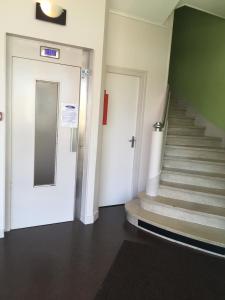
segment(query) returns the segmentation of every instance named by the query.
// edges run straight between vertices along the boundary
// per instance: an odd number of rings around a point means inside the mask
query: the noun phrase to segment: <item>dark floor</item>
[[[100,219],[93,225],[84,226],[81,222],[66,223],[60,224],[13,231],[7,234],[5,239],[0,240],[0,300],[15,300],[34,300],[38,299],[43,300],[73,299],[80,300],[93,300],[96,293],[107,273],[124,239],[152,244],[160,244],[160,246],[165,247],[171,243],[159,238],[150,235],[137,229],[125,221],[124,206],[113,207],[100,209]]]

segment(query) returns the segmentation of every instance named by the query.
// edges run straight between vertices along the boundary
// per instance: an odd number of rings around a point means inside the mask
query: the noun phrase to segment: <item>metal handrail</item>
[[[171,96],[170,90],[168,85],[166,95],[166,105],[164,106],[163,117],[161,121],[155,123],[153,126],[156,132],[157,131],[162,131],[164,128],[165,127],[168,115],[169,108],[170,102],[170,94]]]
[[[164,155],[166,142],[168,123],[168,116],[170,101],[170,92],[169,87],[168,87],[165,95],[166,99],[162,117],[162,120],[154,124],[154,131],[152,134],[152,140],[150,156],[149,170],[148,179],[146,190],[146,193],[150,196],[154,197],[158,195],[158,192],[160,184],[161,173],[162,167],[162,163]]]

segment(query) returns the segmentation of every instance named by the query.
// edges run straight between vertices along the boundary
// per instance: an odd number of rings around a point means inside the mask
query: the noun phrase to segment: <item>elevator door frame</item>
[[[92,54],[90,49],[83,49],[68,45],[62,45],[57,43],[12,35],[8,34],[7,37],[7,68],[6,72],[7,84],[6,122],[6,178],[5,185],[6,191],[5,214],[5,231],[11,231],[11,198],[12,176],[12,115],[12,67],[13,57],[20,57],[26,59],[30,59],[38,61],[42,61],[56,64],[72,66],[81,68],[80,97],[80,105],[78,131],[77,152],[77,163],[76,192],[76,196],[74,200],[74,209],[76,217],[81,218],[82,203],[86,201],[83,187],[86,181],[86,173],[87,163],[86,165],[88,145],[87,139],[87,114],[89,110],[90,102],[88,98],[88,94],[89,78],[87,70],[89,69],[91,56]],[[42,57],[36,54],[33,56],[32,51],[37,45],[60,49],[61,53],[65,53],[58,59]],[[23,51],[22,49],[27,43],[28,47]]]

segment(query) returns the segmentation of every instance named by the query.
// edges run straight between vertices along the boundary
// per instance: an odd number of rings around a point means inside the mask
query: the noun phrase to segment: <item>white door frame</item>
[[[88,149],[88,125],[86,121],[88,111],[90,110],[91,98],[88,93],[89,81],[90,81],[87,70],[91,67],[92,63],[91,62],[92,53],[90,49],[83,49],[82,61],[80,65],[75,62],[69,65],[68,61],[58,60],[50,60],[40,57],[36,60],[58,64],[79,67],[81,68],[80,98],[80,104],[77,147],[77,170],[76,189],[76,193],[78,196],[74,201],[76,208],[78,207],[77,211],[75,210],[76,217],[81,218],[82,208],[85,204],[86,201],[84,188],[86,184],[87,164],[86,165]],[[12,186],[11,178],[12,168],[11,164],[12,146],[12,113],[11,109],[12,105],[12,63],[13,59],[16,55],[11,51],[9,43],[10,39],[22,39],[32,41],[40,42],[45,46],[59,48],[81,49],[70,45],[64,45],[57,43],[19,36],[11,34],[7,34],[7,58],[6,67],[7,65],[6,74],[7,83],[6,90],[6,143],[6,165],[5,190],[6,194],[5,201],[5,231],[11,231],[11,184]],[[24,55],[22,58],[29,59],[33,59]]]
[[[147,75],[147,71],[138,70],[132,69],[113,66],[108,65],[106,68],[106,73],[110,73],[131,76],[138,77],[140,82],[139,88],[138,103],[137,111],[136,130],[135,134],[136,140],[134,152],[133,174],[132,177],[132,196],[134,197],[138,194],[139,190],[139,182],[140,164],[142,145],[143,121],[144,123],[144,110],[146,90]]]

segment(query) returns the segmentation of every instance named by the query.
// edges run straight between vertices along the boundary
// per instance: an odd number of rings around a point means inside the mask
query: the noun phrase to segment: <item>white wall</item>
[[[94,200],[95,188],[95,175],[97,151],[98,139],[99,113],[99,109],[101,94],[102,65],[104,36],[106,0],[75,0],[58,0],[57,3],[67,9],[67,26],[61,26],[40,21],[35,20],[35,0],[8,0],[6,1],[1,1],[0,18],[1,25],[0,28],[0,111],[5,112],[6,96],[5,82],[6,64],[6,33],[14,34],[42,39],[54,42],[58,42],[70,45],[85,47],[94,49],[93,66],[92,102],[91,117],[91,126],[89,150],[88,157],[87,184],[86,195],[87,201],[85,205],[83,220],[86,222],[92,222],[96,205]],[[5,121],[0,122],[0,236],[3,232],[4,224],[5,190],[5,133]]]
[[[148,72],[147,86],[145,104],[145,110],[143,131],[140,175],[139,184],[139,191],[145,191],[148,169],[148,165],[152,127],[155,122],[158,121],[162,111],[163,105],[163,98],[167,84],[171,43],[173,20],[173,15],[169,18],[164,26],[158,26],[145,22],[139,21],[112,13],[110,12],[107,32],[106,61],[107,65],[146,71]]]

